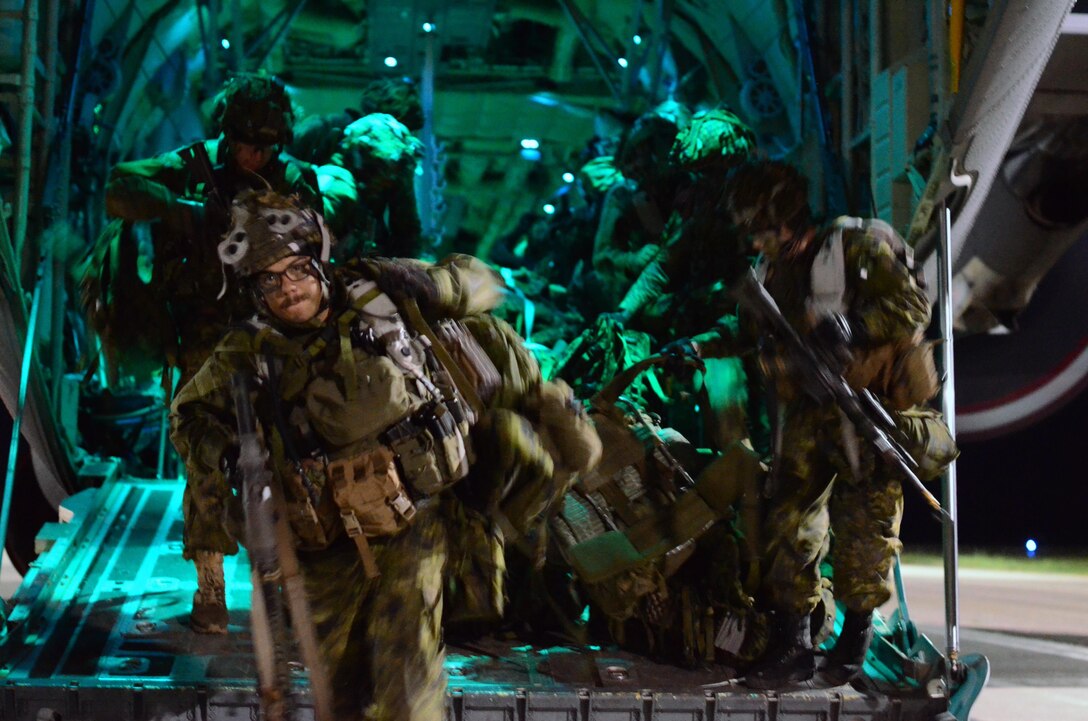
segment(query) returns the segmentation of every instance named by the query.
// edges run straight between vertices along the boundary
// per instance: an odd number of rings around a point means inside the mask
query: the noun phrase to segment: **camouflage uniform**
[[[734,314],[737,306],[729,291],[733,281],[751,265],[752,258],[719,208],[727,168],[745,160],[755,149],[755,135],[733,112],[720,108],[698,113],[678,135],[670,151],[670,163],[686,172],[689,180],[674,201],[661,245],[619,303],[619,310],[631,328],[651,333],[659,346],[677,338],[689,337],[713,327],[721,317]],[[765,450],[765,430],[760,424],[758,372],[737,358],[708,358],[702,380],[707,397],[706,435],[716,448],[723,449],[733,442],[751,435],[758,449]],[[671,420],[690,435],[697,429],[684,426],[676,416]],[[748,429],[750,415],[753,427]]]
[[[283,83],[269,76],[240,74],[230,79],[218,97],[213,115],[223,130],[219,138],[199,141],[212,164],[213,190],[184,158],[194,146],[188,146],[147,159],[120,163],[112,169],[106,191],[107,214],[127,222],[156,221],[153,281],[163,313],[173,327],[166,333],[172,341],[164,350],[166,367],[180,370],[179,389],[193,377],[231,322],[246,317],[251,307],[236,287],[230,286],[216,247],[227,225],[226,213],[234,197],[245,191],[268,186],[283,195],[296,194],[309,205],[320,208],[324,196],[326,211],[349,205],[355,186],[350,183],[325,181],[322,194],[316,173],[275,150],[292,138],[293,111]],[[203,632],[225,632],[225,603],[221,554],[236,554],[238,546],[217,515],[201,515],[188,487],[184,495],[184,556],[196,562],[199,585],[194,601],[193,629]],[[269,148],[272,156],[256,172],[241,168],[232,148],[234,142]],[[219,205],[207,201],[215,193]]]
[[[836,406],[817,403],[795,386],[784,359],[774,347],[762,360],[777,394],[783,438],[775,462],[774,496],[765,526],[768,530],[764,591],[772,607],[795,613],[809,613],[819,600],[819,563],[829,529],[834,539],[835,596],[855,611],[870,611],[889,599],[888,574],[892,560],[900,548],[898,533],[902,510],[901,483],[852,429],[846,432]],[[875,376],[858,366],[870,357],[864,350],[916,341],[930,319],[928,299],[885,235],[872,229],[844,231],[847,316],[862,340],[846,376]],[[808,242],[792,249],[769,266],[764,284],[786,318],[805,335],[811,330],[806,301],[811,294],[810,269],[820,242]],[[702,355],[716,356],[748,334],[733,324],[695,339]],[[853,433],[860,455],[856,473],[843,446],[843,432]],[[869,388],[885,399],[891,390],[870,381]]]
[[[513,349],[503,327],[483,320],[499,296],[491,272],[474,258],[455,256],[435,265],[375,258],[348,269],[320,270],[328,295],[327,318],[320,313],[298,325],[286,324],[265,304],[260,314],[227,334],[173,403],[172,438],[189,468],[190,496],[202,517],[219,518],[228,536],[240,536],[238,502],[229,482],[229,461],[236,444],[229,378],[240,369],[262,379],[255,401],[274,478],[283,490],[285,513],[295,538],[322,653],[332,682],[337,718],[354,717],[365,700],[369,719],[441,719],[444,712],[441,627],[449,545],[464,518],[448,486],[455,481],[523,491],[486,509],[502,511],[512,529],[523,531],[541,510],[541,493],[526,492],[525,479],[549,479],[565,488],[568,482],[558,471],[566,465],[593,462],[547,446],[551,427],[570,425],[561,403],[548,402],[550,392]],[[258,196],[257,209],[270,213],[251,221],[236,212],[235,225],[220,245],[220,255],[242,278],[304,252],[297,243],[285,250],[286,239],[301,237],[311,245],[320,225],[315,215],[270,193]],[[522,394],[503,395],[497,381],[458,380],[453,370],[469,376],[469,367],[441,335],[445,319],[463,319],[486,339],[479,350],[503,366],[502,378],[523,379]],[[519,455],[514,432],[469,429],[473,418],[501,413],[523,419],[521,435],[534,441]],[[491,446],[511,451],[506,468],[472,463],[472,448]],[[334,471],[338,463],[349,463],[356,500],[345,506],[343,476]],[[448,435],[438,434],[432,420],[464,417]],[[400,314],[409,320],[395,333],[368,319],[383,317],[398,325]],[[393,519],[379,528],[369,524],[372,510]],[[451,360],[422,349],[450,346]],[[373,496],[396,478],[395,495]],[[522,408],[523,417],[501,407],[508,404]],[[415,320],[410,300],[417,302],[422,320]],[[494,605],[494,599],[475,599],[478,606]],[[351,519],[357,519],[363,530],[353,534]],[[562,423],[548,416],[559,406]],[[436,338],[426,343],[415,332]],[[411,500],[414,516],[403,505]]]
[[[120,163],[112,169],[106,191],[107,214],[128,221],[160,221],[155,251],[157,283],[177,329],[177,356],[168,360],[182,372],[178,387],[188,381],[207,357],[231,320],[243,318],[248,308],[246,301],[233,291],[227,295],[225,304],[216,299],[225,282],[223,267],[216,252],[219,237],[225,229],[225,217],[211,219],[201,204],[208,189],[193,175],[180,154],[184,147],[153,158]],[[261,176],[280,194],[297,194],[310,205],[319,200],[316,178],[284,156],[272,160],[261,170]],[[240,192],[259,186],[259,180],[236,170],[226,161],[227,143],[221,138],[203,142],[210,158],[216,163],[214,171],[226,205]]]
[[[359,550],[344,532],[338,509],[331,499],[323,477],[311,478],[321,500],[316,507],[319,531],[304,522],[304,512],[296,510],[298,498],[287,492],[287,515],[299,540],[300,556],[322,652],[331,676],[338,718],[358,714],[358,702],[366,696],[370,704],[368,719],[442,719],[441,591],[446,560],[446,529],[438,512],[440,497],[415,496],[416,517],[406,529],[392,536],[379,536],[368,542],[381,576],[370,579],[364,571]],[[341,369],[342,344],[334,339],[323,344],[324,351],[308,355],[306,349],[316,348],[327,325],[293,330],[273,324],[255,336],[248,328],[229,332],[191,382],[180,390],[173,404],[173,440],[189,467],[190,497],[203,517],[220,519],[224,535],[231,543],[240,535],[238,507],[222,462],[236,442],[229,379],[234,371],[244,369],[257,374],[261,357],[285,358],[281,389],[292,388],[312,399],[321,388],[313,383]],[[465,295],[481,286],[481,267],[458,262],[432,270],[453,293],[427,310],[443,315],[465,310],[484,311]],[[266,411],[264,432],[275,477],[286,489],[294,488],[289,448],[305,448],[307,441],[299,427],[280,428],[270,422]],[[355,350],[359,379],[376,379],[360,386],[359,392],[372,396],[376,404],[387,395],[379,380],[390,364]],[[325,436],[335,430],[321,430],[314,414],[309,414],[323,452],[334,458],[340,450]],[[332,318],[345,308],[344,290],[334,277]],[[374,424],[397,410],[374,406]],[[259,393],[257,408],[268,408],[273,401]],[[413,618],[412,623],[397,623],[394,619]],[[295,417],[285,409],[284,418]],[[297,397],[291,407],[300,408]]]

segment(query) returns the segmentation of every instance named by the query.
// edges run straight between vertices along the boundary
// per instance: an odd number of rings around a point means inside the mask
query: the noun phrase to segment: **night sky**
[[[961,456],[957,463],[959,494],[959,533],[961,549],[982,548],[1022,552],[1025,540],[1033,537],[1039,544],[1039,554],[1088,548],[1088,390],[1083,390],[1074,399],[1042,421],[1021,431],[985,441],[961,442]],[[941,540],[941,528],[916,492],[905,487],[907,509],[901,537],[907,545],[938,546]]]

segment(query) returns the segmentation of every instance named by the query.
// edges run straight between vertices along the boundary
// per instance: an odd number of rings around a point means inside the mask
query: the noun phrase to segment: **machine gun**
[[[916,473],[917,463],[905,449],[899,438],[900,433],[892,418],[875,397],[866,389],[856,392],[820,353],[804,341],[782,314],[774,300],[756,277],[754,271],[749,270],[742,278],[737,290],[739,302],[755,315],[766,330],[789,350],[806,387],[823,397],[830,398],[841,410],[863,438],[870,443],[882,459],[922,494],[928,504],[941,515],[949,516],[938,500],[924,485]]]
[[[239,454],[236,469],[243,479],[241,485],[245,525],[245,545],[250,558],[253,589],[251,607],[252,636],[257,665],[260,705],[264,718],[270,721],[286,721],[289,717],[290,687],[291,683],[289,662],[290,640],[286,612],[290,611],[292,628],[304,663],[309,670],[315,717],[318,721],[332,721],[331,690],[321,657],[297,559],[284,514],[274,512],[283,505],[282,495],[267,466],[268,455],[258,436],[251,395],[252,377],[248,372],[238,372],[232,378],[232,392],[238,426]]]

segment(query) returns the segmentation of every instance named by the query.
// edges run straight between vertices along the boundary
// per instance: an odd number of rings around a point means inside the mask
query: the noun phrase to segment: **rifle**
[[[284,513],[275,511],[283,506],[282,493],[267,466],[268,454],[258,437],[251,395],[252,378],[249,372],[239,371],[232,378],[232,392],[238,428],[239,452],[236,469],[243,479],[241,485],[245,525],[245,545],[250,558],[252,581],[251,617],[253,642],[258,674],[259,700],[264,719],[271,721],[285,721],[289,716],[291,673],[289,663],[290,640],[284,602],[290,611],[295,638],[304,663],[309,670],[315,717],[319,721],[332,721],[331,690],[320,654],[298,563]]]
[[[220,188],[213,165],[207,151],[204,141],[199,141],[177,152],[195,178],[205,184],[206,194],[204,202],[206,224],[210,218],[217,223],[227,220],[229,196]]]
[[[870,443],[882,459],[921,493],[929,505],[940,514],[948,517],[948,513],[933,494],[926,488],[915,472],[919,465],[905,449],[900,439],[900,432],[893,419],[868,389],[856,392],[820,353],[804,342],[798,333],[782,314],[776,303],[750,268],[742,278],[737,291],[739,303],[754,313],[770,334],[786,346],[797,364],[806,388],[834,401],[863,438]]]

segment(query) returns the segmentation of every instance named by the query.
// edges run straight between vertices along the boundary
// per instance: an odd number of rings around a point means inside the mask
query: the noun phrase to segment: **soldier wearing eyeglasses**
[[[291,199],[267,191],[244,194],[233,203],[231,226],[218,246],[219,256],[249,297],[256,313],[230,330],[172,404],[172,439],[189,471],[190,494],[201,516],[219,518],[236,540],[244,536],[233,470],[239,449],[230,380],[239,370],[256,378],[254,407],[272,472],[298,554],[313,620],[331,683],[336,719],[442,720],[445,704],[441,630],[448,556],[464,526],[448,520],[468,512],[453,487],[517,489],[487,506],[502,517],[505,538],[515,539],[600,455],[600,442],[564,384],[543,383],[537,366],[520,368],[520,377],[535,379],[515,389],[503,382],[497,343],[476,340],[471,329],[499,300],[497,281],[485,264],[468,256],[452,256],[434,265],[408,260],[371,259],[346,268],[328,263],[333,239],[319,214]]]

